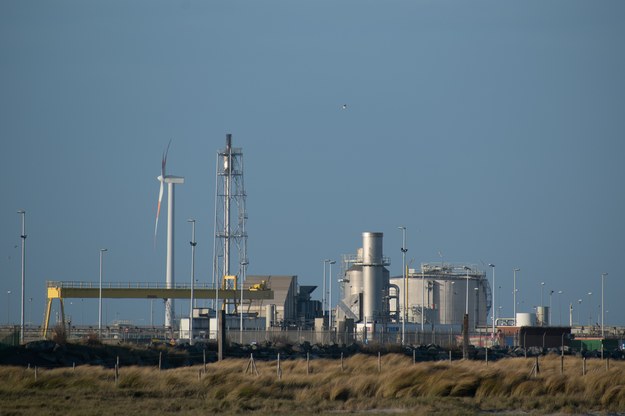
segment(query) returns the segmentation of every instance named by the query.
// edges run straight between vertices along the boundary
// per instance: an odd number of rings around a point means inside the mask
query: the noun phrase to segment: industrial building
[[[266,327],[271,327],[290,328],[288,327],[307,328],[312,327],[315,318],[321,315],[321,301],[311,300],[311,295],[317,286],[299,286],[297,275],[248,275],[243,289],[258,287],[269,287],[274,293],[274,297],[271,301],[255,300],[244,302],[243,313],[248,315],[267,319]]]
[[[485,273],[475,265],[442,263],[438,264],[423,263],[420,270],[409,269],[405,281],[403,276],[391,277],[386,266],[390,265],[389,259],[383,255],[383,234],[378,232],[366,232],[362,234],[364,246],[357,250],[357,254],[343,256],[343,277],[339,281],[342,295],[332,312],[336,317],[337,327],[341,327],[342,322],[351,320],[358,325],[381,324],[385,325],[400,324],[404,315],[406,323],[415,326],[461,325],[466,311],[469,316],[469,328],[485,325],[492,301],[491,290]]]
[[[302,329],[312,329],[316,317],[321,316],[321,302],[310,298],[317,286],[299,286],[297,275],[249,275],[242,286],[246,293],[257,293],[271,289],[274,299],[251,299],[245,297],[241,306],[239,302],[234,302],[237,307],[237,312],[226,315],[226,327],[230,330],[239,330],[241,322],[239,313],[243,314],[243,329],[248,330],[297,328]],[[213,339],[216,338],[217,324],[214,309],[204,308],[195,308],[193,314],[193,335],[197,338],[203,338],[207,336]],[[180,339],[189,339],[190,331],[189,318],[180,318]]]

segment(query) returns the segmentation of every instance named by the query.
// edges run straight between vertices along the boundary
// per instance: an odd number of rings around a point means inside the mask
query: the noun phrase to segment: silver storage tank
[[[346,272],[346,277],[349,282],[349,291],[345,291],[345,296],[352,295],[358,295],[363,293],[363,276],[362,267],[357,266],[353,266],[348,270]]]
[[[550,324],[550,311],[548,306],[538,306],[536,309],[536,318],[537,322],[536,322],[538,326],[549,326]]]
[[[517,313],[516,316],[516,326],[518,327],[531,326],[535,326],[536,324],[536,314],[532,313]]]

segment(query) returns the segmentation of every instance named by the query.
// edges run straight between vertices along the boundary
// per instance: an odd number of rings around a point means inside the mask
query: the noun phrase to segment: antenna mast
[[[213,285],[218,284],[221,289],[237,289],[237,285],[242,283],[243,269],[247,263],[247,235],[245,225],[247,215],[245,207],[246,203],[246,195],[244,185],[243,153],[241,148],[232,148],[232,134],[226,134],[226,147],[217,152],[215,215],[215,230],[213,268]],[[226,313],[236,313],[236,302],[233,298],[225,301],[223,307]],[[214,309],[219,310],[218,298]],[[231,252],[234,245],[236,253]]]

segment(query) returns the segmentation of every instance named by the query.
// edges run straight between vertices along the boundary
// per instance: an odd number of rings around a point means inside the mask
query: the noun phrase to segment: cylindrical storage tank
[[[531,326],[535,326],[536,324],[536,314],[532,313],[517,313],[516,316],[516,327]]]
[[[536,314],[537,320],[537,325],[540,326],[549,326],[550,324],[549,316],[550,314],[549,307],[545,306],[539,306],[536,308],[537,312]]]
[[[375,322],[382,311],[383,293],[384,288],[383,284],[382,243],[383,233],[377,232],[365,232],[362,234],[363,240],[363,313],[365,322]]]
[[[268,304],[270,305],[266,305],[266,328],[270,328],[273,326],[275,318],[276,312],[276,305],[274,304]]]
[[[363,278],[362,267],[358,266],[353,266],[348,270],[346,272],[346,277],[349,282],[349,291],[345,291],[345,296],[351,295],[355,295],[363,293]]]
[[[361,314],[362,306],[358,300],[363,292],[363,276],[362,267],[358,265],[354,265],[345,272],[345,277],[343,287],[343,298],[342,300],[345,306],[349,307],[358,320],[362,319]]]

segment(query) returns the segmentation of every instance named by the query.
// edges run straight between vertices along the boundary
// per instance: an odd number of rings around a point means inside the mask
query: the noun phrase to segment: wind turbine
[[[160,213],[161,203],[164,191],[164,184],[167,183],[168,204],[167,243],[166,272],[166,288],[173,288],[174,284],[174,190],[174,184],[184,184],[184,177],[170,175],[166,175],[166,162],[171,140],[170,140],[162,156],[161,175],[156,178],[160,183],[160,189],[159,193],[156,217],[154,238],[156,243],[156,239],[158,227],[158,221]],[[174,318],[174,304],[173,299],[165,299],[165,327],[173,330]]]

